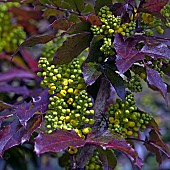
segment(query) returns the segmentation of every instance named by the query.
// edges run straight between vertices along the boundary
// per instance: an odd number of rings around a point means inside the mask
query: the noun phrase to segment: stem
[[[44,4],[43,5],[48,8],[54,9],[68,13],[71,13],[76,15],[78,16],[82,15],[78,12],[77,12],[70,10],[62,8],[60,8],[60,7],[55,5],[55,6]]]
[[[95,123],[92,129],[93,129],[94,132],[100,129],[99,125],[103,116],[107,99],[108,99],[110,90],[110,84],[108,80],[103,76],[102,78],[101,76],[101,82],[99,90],[93,108],[95,112],[94,119],[95,119]],[[86,145],[81,149],[79,154],[78,154],[76,159],[77,165],[77,169],[81,169],[81,170],[85,169],[85,166],[90,157],[92,156],[94,151],[97,148],[93,145],[88,145],[90,144]]]
[[[134,138],[126,138],[126,140],[133,140],[141,142],[148,143],[145,141],[140,139]]]

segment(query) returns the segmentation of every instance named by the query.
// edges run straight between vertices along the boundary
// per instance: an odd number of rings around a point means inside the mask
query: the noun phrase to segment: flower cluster
[[[1,53],[4,49],[7,52],[11,52],[15,50],[18,46],[19,45],[23,42],[26,37],[26,34],[22,27],[13,23],[12,22],[12,16],[8,11],[9,8],[13,6],[19,6],[19,3],[13,2],[9,2],[7,3],[0,3],[0,51]]]
[[[138,109],[136,106],[133,94],[129,93],[126,97],[126,101],[125,102],[119,99],[117,99],[115,104],[111,104],[109,107],[107,112],[109,125],[108,124],[108,129],[114,132],[118,133],[122,135],[126,138],[131,136],[138,137],[138,132],[140,131],[144,131],[151,120],[152,118],[152,116],[144,112],[138,110]]]

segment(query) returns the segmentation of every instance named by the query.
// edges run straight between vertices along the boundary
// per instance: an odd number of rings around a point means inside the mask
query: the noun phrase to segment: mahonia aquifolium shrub
[[[43,76],[43,80],[42,80],[41,84],[43,88],[48,88],[48,91],[51,96],[49,99],[50,101],[48,108],[49,109],[46,113],[45,120],[46,118],[46,126],[48,129],[48,133],[50,133],[57,128],[68,130],[74,129],[80,137],[84,138],[86,134],[88,134],[92,130],[90,126],[94,124],[94,118],[93,120],[94,110],[90,108],[92,108],[93,104],[91,99],[88,95],[86,91],[86,86],[82,74],[81,65],[83,56],[80,56],[72,60],[70,63],[61,65],[54,65],[50,63],[53,59],[54,53],[60,44],[56,43],[59,41],[61,42],[61,37],[56,39],[56,42],[50,42],[46,44],[42,53],[42,56],[39,61],[39,68],[43,68],[43,72],[37,72],[38,76]]]
[[[113,55],[114,53],[113,38],[115,34],[115,33],[119,33],[123,35],[124,36],[130,36],[134,34],[134,30],[136,25],[136,23],[132,21],[128,23],[123,23],[122,25],[120,16],[114,16],[110,10],[109,7],[105,6],[101,8],[98,14],[99,17],[102,23],[102,25],[101,26],[93,25],[92,24],[91,29],[94,35],[101,35],[105,38],[103,38],[104,42],[100,49],[106,56],[109,55]]]
[[[99,158],[99,152],[96,150],[95,150],[92,157],[91,157],[87,163],[85,168],[87,169],[85,170],[103,170],[104,169],[102,164]]]
[[[140,131],[144,131],[151,120],[152,118],[152,116],[147,113],[141,111],[140,112],[136,106],[134,98],[134,95],[130,93],[129,92],[126,96],[126,100],[125,102],[119,99],[117,99],[115,104],[111,104],[108,109],[106,113],[108,117],[108,129],[114,132],[118,133],[122,135],[126,138],[131,136],[138,137],[139,130]]]
[[[159,19],[152,15],[148,13],[141,13],[141,20],[140,24],[142,25],[142,28],[144,28],[144,33],[149,36],[153,36],[154,34],[154,29],[157,33],[162,34],[164,34],[164,30],[166,27],[170,27],[170,4],[166,4],[162,10],[161,8],[161,12],[162,16],[163,14],[167,21],[165,24]]]
[[[26,34],[23,28],[23,27],[20,26],[14,23],[13,23],[12,19],[12,15],[8,12],[8,9],[13,6],[19,6],[19,3],[15,2],[10,2],[6,3],[0,3],[0,51],[1,53],[4,49],[7,52],[11,52],[15,50],[24,40],[26,38]]]

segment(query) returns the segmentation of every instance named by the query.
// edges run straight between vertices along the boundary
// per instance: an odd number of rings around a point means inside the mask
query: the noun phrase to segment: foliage
[[[145,162],[139,157],[136,146],[136,142],[142,142],[147,149],[156,155],[156,160],[160,165],[163,161],[162,153],[170,160],[170,155],[168,147],[161,138],[161,133],[159,127],[151,113],[140,109],[137,105],[134,97],[139,91],[142,95],[143,89],[142,80],[147,84],[149,88],[160,93],[168,106],[168,100],[169,84],[164,80],[165,75],[169,76],[170,60],[170,44],[166,33],[170,27],[170,5],[167,0],[160,1],[156,0],[152,1],[148,0],[139,2],[134,0],[119,2],[97,0],[93,2],[82,0],[71,0],[61,1],[41,0],[37,1],[27,0],[20,2],[0,2],[0,23],[5,19],[5,23],[0,26],[1,53],[0,58],[2,62],[0,70],[0,91],[4,93],[0,97],[0,156],[5,159],[5,155],[12,149],[23,146],[26,142],[33,145],[35,154],[66,152],[58,159],[67,161],[62,165],[67,169],[115,169],[118,162],[117,157],[117,151],[124,154],[130,159],[133,168],[138,167],[140,170]],[[44,30],[39,28],[45,25]],[[9,37],[6,32],[10,32]],[[32,47],[29,51],[27,47]]]

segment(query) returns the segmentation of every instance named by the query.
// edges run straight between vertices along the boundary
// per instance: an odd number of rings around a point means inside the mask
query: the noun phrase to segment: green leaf
[[[79,12],[83,10],[85,6],[84,5],[84,0],[65,0],[65,2],[66,2],[70,5],[71,9],[73,9],[75,11]]]
[[[99,67],[97,64],[91,62],[89,63],[85,63],[83,66],[83,75],[85,82],[87,85],[88,86],[93,84],[98,78],[102,73],[96,69],[100,68]]]
[[[112,149],[108,149],[104,150],[100,148],[98,149],[99,153],[99,157],[102,163],[105,170],[112,170],[116,167],[117,163],[117,159],[115,155],[113,150]]]
[[[45,10],[43,14],[43,17],[47,19],[52,16],[55,16],[56,18],[60,18],[64,16],[65,16],[65,12],[52,8],[49,8]]]
[[[97,15],[101,7],[106,6],[104,5],[109,6],[113,5],[112,4],[112,0],[96,0],[95,3],[95,11]]]
[[[84,50],[88,47],[89,47],[91,39],[91,34],[88,32],[83,32],[85,33],[80,33],[67,38],[67,39],[60,48],[59,47],[54,57],[53,63],[56,64],[62,64],[69,63],[72,59],[76,57]]]
[[[107,67],[107,68],[104,69],[104,73],[105,75],[108,79],[115,89],[119,97],[123,100],[125,100],[125,96],[126,94],[124,82],[122,77],[118,74],[112,69]]]
[[[89,54],[86,61],[87,62],[99,61],[98,60],[99,57],[104,57],[104,55],[102,51],[101,52],[100,48],[103,44],[103,37],[101,36],[96,36],[92,39],[89,50]]]
[[[94,13],[95,12],[94,9],[91,4],[86,4],[83,10],[82,11],[83,14],[85,15],[90,13]]]

